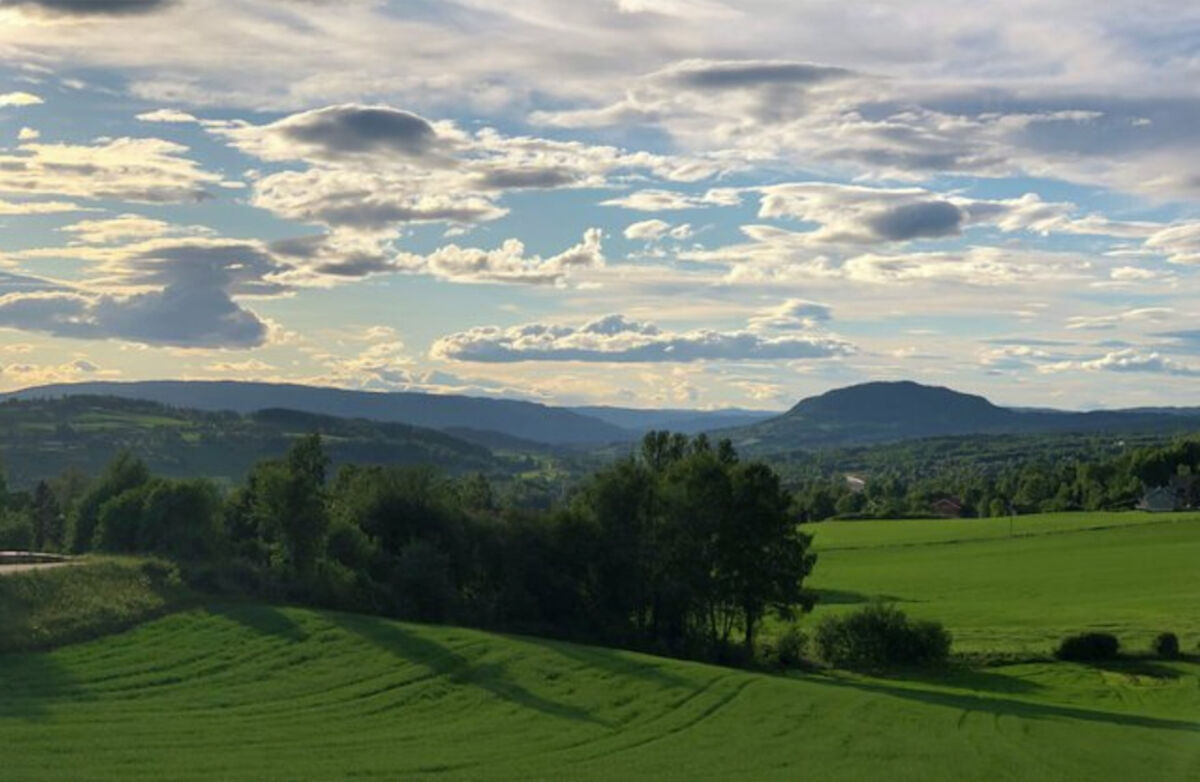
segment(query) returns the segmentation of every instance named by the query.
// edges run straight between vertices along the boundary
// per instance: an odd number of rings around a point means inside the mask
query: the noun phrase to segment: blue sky
[[[639,406],[783,408],[803,396],[866,379],[910,378],[986,394],[999,402],[1075,408],[1200,403],[1196,265],[1200,263],[1200,12],[1171,2],[872,3],[688,0],[387,2],[372,0],[13,0],[0,5],[0,388],[93,379],[234,378]]]

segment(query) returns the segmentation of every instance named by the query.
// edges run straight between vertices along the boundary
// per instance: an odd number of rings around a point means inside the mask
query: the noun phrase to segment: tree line
[[[298,438],[284,457],[260,462],[242,483],[225,492],[208,479],[169,479],[153,475],[135,454],[121,451],[93,481],[71,474],[39,483],[33,492],[10,497],[0,529],[0,546],[82,552],[151,553],[177,559],[193,584],[212,591],[255,595],[432,622],[447,622],[599,642],[683,656],[723,659],[751,653],[764,618],[772,613],[789,619],[813,604],[803,585],[815,562],[810,538],[796,523],[793,498],[766,463],[742,460],[730,443],[658,432],[647,434],[639,450],[604,467],[582,481],[568,497],[546,510],[501,502],[485,476],[450,477],[427,467],[345,465],[333,475],[320,435]]]
[[[798,514],[806,520],[816,521],[833,518],[898,518],[928,515],[935,500],[951,496],[961,503],[963,516],[983,517],[1046,512],[1120,510],[1133,509],[1148,488],[1168,485],[1175,476],[1200,475],[1200,438],[1186,437],[1161,445],[1123,449],[1094,458],[1046,459],[1037,457],[990,466],[977,461],[966,464],[945,463],[936,470],[921,470],[906,462],[899,450],[893,462],[872,472],[859,473],[866,482],[860,487],[851,486],[844,473],[816,468],[793,468],[788,472]],[[1184,492],[1184,504],[1190,507],[1200,507],[1200,479]]]

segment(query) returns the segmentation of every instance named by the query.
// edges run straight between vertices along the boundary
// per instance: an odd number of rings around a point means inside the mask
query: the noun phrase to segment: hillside
[[[871,677],[831,671],[782,677],[561,642],[302,608],[209,599],[175,604],[175,612],[122,633],[38,653],[0,654],[0,734],[5,737],[4,775],[19,780],[298,782],[338,779],[571,780],[913,780],[1134,782],[1154,768],[1154,779],[1199,781],[1199,662],[1131,659],[1095,666],[1042,662]],[[818,525],[820,613],[847,610],[874,595],[889,594],[910,614],[942,618],[965,648],[1044,653],[1048,640],[1065,629],[1110,628],[1136,652],[1154,630],[1175,629],[1189,651],[1200,637],[1194,564],[1200,545],[1197,515],[1077,515],[1021,519],[1014,538],[1003,521],[830,523]],[[10,621],[38,594],[75,594],[77,586],[98,583],[80,567],[0,578],[0,613],[10,634],[44,624]],[[127,615],[158,613],[154,593],[138,586]],[[120,572],[97,569],[105,594],[129,591]],[[62,586],[8,589],[7,579]],[[68,629],[83,616],[72,600],[66,615]]]
[[[236,480],[241,478],[257,460],[281,456],[295,436],[319,431],[326,436],[326,447],[334,463],[428,464],[454,472],[472,471],[505,472],[529,467],[524,458],[498,458],[489,449],[442,432],[399,424],[339,418],[271,408],[246,415],[182,409],[138,400],[83,396],[0,403],[0,456],[11,484],[22,488],[72,467],[96,475],[120,448],[129,448],[145,460],[153,472],[169,476],[204,476]]]
[[[411,779],[468,780],[773,780],[818,779],[863,780],[1136,780],[1152,767],[1157,779],[1196,780],[1195,742],[1200,725],[1189,705],[1199,668],[1189,662],[1161,666],[1170,676],[1154,686],[1131,686],[1122,674],[1109,679],[1077,666],[1029,665],[953,677],[942,683],[843,676],[775,677],[575,645],[294,608],[216,603],[145,624],[132,632],[44,654],[0,656],[0,731],[5,737],[5,774],[25,782],[74,778],[101,781]]]
[[[1134,432],[1172,433],[1200,429],[1200,410],[1177,409],[1169,411],[1143,410],[1074,412],[1047,410],[1022,410],[997,406],[983,397],[908,381],[868,383],[834,390],[803,400],[784,414],[749,426],[724,430],[718,434],[732,437],[741,448],[757,453],[771,453],[972,434],[1006,435],[1043,433]]]
[[[434,429],[462,428],[497,432],[508,436],[550,444],[599,444],[630,439],[636,435],[615,425],[568,410],[525,401],[405,392],[371,392],[288,384],[223,381],[148,381],[127,383],[101,382],[41,386],[6,394],[0,398],[37,399],[84,395],[98,395],[146,400],[177,407],[211,411],[252,412],[269,408],[283,408],[322,415],[399,423]]]

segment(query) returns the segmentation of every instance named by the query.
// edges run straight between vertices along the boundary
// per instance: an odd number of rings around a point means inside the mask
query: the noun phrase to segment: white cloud
[[[1175,315],[1173,308],[1157,307],[1134,309],[1107,315],[1093,316],[1073,316],[1068,318],[1066,328],[1073,330],[1106,330],[1113,329],[1124,323],[1135,322],[1146,322],[1159,323],[1172,319]]]
[[[164,108],[136,115],[136,119],[142,122],[176,124],[195,123],[199,122],[198,118],[191,114],[177,109]]]
[[[752,330],[810,330],[832,320],[832,309],[826,304],[800,299],[789,299],[775,307],[764,310],[750,319],[749,326]]]
[[[721,331],[706,329],[681,332],[664,331],[651,323],[630,320],[621,315],[610,315],[576,326],[542,323],[532,323],[506,328],[492,326],[475,328],[440,338],[430,349],[432,358],[460,361],[495,363],[534,361],[608,362],[617,363],[685,363],[699,361],[741,361],[826,359],[850,354],[854,349],[849,343],[828,335],[767,336],[749,330]]]
[[[738,190],[731,188],[714,188],[701,195],[697,195],[660,189],[646,189],[635,191],[627,195],[602,201],[600,205],[621,207],[626,209],[650,212],[680,210],[718,206],[734,206],[740,204],[740,196]]]
[[[247,348],[263,344],[268,338],[269,324],[235,300],[242,297],[276,295],[285,289],[270,278],[284,267],[257,242],[210,238],[153,239],[121,247],[85,246],[55,250],[56,254],[100,262],[102,275],[77,286],[58,285],[0,295],[0,326],[48,334],[68,339],[116,339],[155,346]]]
[[[164,140],[151,138],[119,138],[86,145],[37,143],[25,143],[14,153],[0,154],[0,192],[34,195],[50,194],[89,199],[115,199],[146,203],[195,202],[209,197],[207,188],[221,183],[223,179],[220,175],[204,171],[196,162],[183,156],[188,147]]]
[[[0,108],[7,107],[18,107],[42,104],[44,102],[39,96],[26,92],[19,91],[0,94]]]
[[[73,241],[85,244],[109,244],[130,240],[147,239],[176,234],[212,233],[206,229],[193,226],[186,226],[133,214],[124,214],[112,218],[81,220],[58,229],[73,236]]]
[[[1144,354],[1134,349],[1125,349],[1108,353],[1101,357],[1093,359],[1065,361],[1046,364],[1039,367],[1039,371],[1046,373],[1058,373],[1075,371],[1094,372],[1139,373],[1157,374],[1188,377],[1200,377],[1200,367],[1184,364],[1155,352]]]

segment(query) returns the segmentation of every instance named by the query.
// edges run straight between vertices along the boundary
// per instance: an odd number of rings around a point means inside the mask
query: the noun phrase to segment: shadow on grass
[[[51,701],[70,697],[77,692],[76,679],[50,652],[18,653],[0,654],[0,718],[15,718],[36,721],[49,719]]]
[[[624,655],[636,653],[613,648],[595,647],[584,647],[568,642],[534,636],[518,635],[507,635],[517,641],[541,647],[568,659],[596,669],[618,675],[641,679],[658,686],[676,688],[686,687],[691,688],[698,686],[697,682],[677,675],[665,670],[660,666],[645,660],[630,659]]]
[[[1121,657],[1114,660],[1084,663],[1090,667],[1110,673],[1115,674],[1173,680],[1180,678],[1181,672],[1159,660],[1133,657]],[[1187,661],[1181,657],[1179,661]]]
[[[1123,726],[1195,733],[1200,734],[1200,721],[1188,721],[1118,713],[1092,709],[970,694],[918,689],[875,681],[859,681],[833,677],[818,677],[820,681],[831,685],[961,710],[965,712],[975,711],[1000,716],[1014,716],[1029,719],[1066,719]],[[947,680],[938,678],[937,683],[946,684]],[[964,683],[955,686],[971,686]],[[918,679],[919,683],[928,683]]]
[[[948,686],[980,692],[1004,695],[1017,695],[1033,693],[1045,689],[1042,685],[1025,678],[1008,675],[1003,673],[960,665],[950,665],[944,668],[933,670],[906,670],[891,673],[885,677],[932,686]]]
[[[277,607],[259,603],[211,603],[204,607],[208,613],[225,618],[257,633],[267,634],[286,641],[299,642],[308,639],[308,633],[297,623]]]
[[[899,603],[918,602],[890,595],[874,595],[845,590],[833,589],[816,589],[811,591],[816,595],[817,605],[837,605],[864,604],[879,600],[887,602]]]
[[[399,660],[424,666],[436,675],[448,677],[452,682],[467,684],[481,688],[501,699],[555,717],[600,725],[605,724],[584,709],[554,701],[532,692],[512,679],[503,663],[474,663],[451,649],[390,620],[335,612],[330,612],[327,616],[330,622],[392,654]]]

